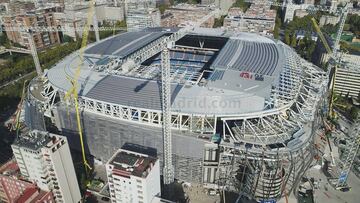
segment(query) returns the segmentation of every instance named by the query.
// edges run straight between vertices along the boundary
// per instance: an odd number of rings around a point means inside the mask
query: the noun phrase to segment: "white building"
[[[21,136],[13,143],[12,148],[13,152],[16,159],[22,175],[38,185],[40,189],[53,192],[56,202],[69,203],[73,203],[80,202],[81,196],[68,143],[66,137],[39,131],[33,131],[26,135]]]
[[[155,197],[159,197],[161,193],[160,184],[160,170],[159,161],[157,158],[142,154],[126,150],[120,149],[112,156],[106,165],[107,174],[111,199],[112,203],[128,202],[149,203],[153,201]]]
[[[125,2],[125,7],[126,19],[127,27],[128,31],[135,31],[150,27],[159,27],[161,24],[161,16],[160,12],[158,8],[156,8],[156,4],[155,1],[151,0],[146,0],[136,1],[130,0]]]
[[[275,26],[276,10],[270,10],[270,6],[266,5],[256,4],[252,4],[248,10],[244,13],[241,8],[233,8],[229,9],[228,16],[224,20],[224,26],[227,30],[245,32],[250,32],[257,33],[265,35],[272,32]]]
[[[340,95],[343,96],[347,96],[347,95],[351,97],[356,98],[359,96],[360,88],[360,56],[347,54],[342,55],[342,61],[343,65],[337,68],[336,71],[334,89],[335,93]]]

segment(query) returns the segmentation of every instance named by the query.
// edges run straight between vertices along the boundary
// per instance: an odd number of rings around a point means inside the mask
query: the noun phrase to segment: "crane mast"
[[[168,47],[162,51],[161,56],[161,75],[162,83],[161,81],[162,87],[162,100],[163,122],[162,128],[163,136],[163,157],[164,165],[163,172],[164,184],[166,185],[171,184],[174,180],[174,168],[172,164],[172,148],[171,125],[171,95],[170,72],[170,56]]]
[[[38,56],[36,46],[34,42],[33,36],[32,32],[33,32],[32,30],[28,30],[28,35],[30,48],[33,59],[35,65],[36,71],[38,76],[41,76],[42,75],[42,71]]]

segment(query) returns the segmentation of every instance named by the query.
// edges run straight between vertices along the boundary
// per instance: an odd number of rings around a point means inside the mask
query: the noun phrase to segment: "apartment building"
[[[154,201],[155,197],[159,197],[161,192],[160,185],[160,168],[158,159],[147,155],[126,150],[120,149],[110,158],[106,165],[106,168],[108,180],[111,199],[113,203],[127,202],[148,203]]]
[[[75,172],[69,147],[66,137],[39,131],[30,131],[27,135],[20,136],[12,146],[13,152],[19,166],[22,176],[23,176],[37,185],[41,189],[45,191],[52,191],[55,197],[55,202],[66,202],[64,203],[73,202],[71,203],[79,202],[81,198],[79,187]]]
[[[12,12],[9,15],[3,16],[3,25],[5,28],[8,39],[14,43],[17,43],[22,46],[26,47],[30,50],[29,39],[30,35],[26,32],[21,32],[23,31],[13,28],[22,27],[56,27],[58,26],[54,18],[54,12],[61,12],[61,7],[52,7],[50,8],[45,8],[34,10],[16,13]],[[50,46],[60,43],[60,39],[61,35],[59,32],[33,32],[32,36],[36,47],[39,49],[43,49]]]
[[[360,93],[360,68],[359,70],[360,62],[360,56],[356,55],[346,54],[344,54],[342,58],[342,65],[339,66],[336,71],[335,78],[334,90],[336,94],[338,94],[342,96],[347,96],[355,98],[359,98],[358,97]]]
[[[155,1],[141,0],[143,1],[129,1],[125,3],[126,22],[128,31],[135,31],[150,27],[159,27],[160,25],[160,19],[161,15],[159,10],[160,9],[156,8],[156,4]]]
[[[249,32],[257,33],[266,35],[272,32],[275,26],[276,12],[275,10],[271,10],[269,5],[257,4],[252,4],[248,10],[244,13],[241,8],[233,8],[229,9],[228,16],[224,20],[224,27],[227,29],[232,31]]]
[[[12,203],[15,202],[21,203],[26,202],[38,203],[42,203],[54,201],[53,193],[49,191],[45,191],[39,190],[36,185],[27,181],[22,179],[19,168],[17,164],[14,160],[10,160],[10,161],[6,163],[0,167],[0,202]]]
[[[187,4],[180,4],[170,8],[165,11],[161,18],[161,26],[164,27],[183,27],[190,23],[197,21],[197,20],[202,18],[210,13],[215,8],[206,6],[207,7]],[[212,28],[214,24],[215,18],[216,17],[212,16],[205,22],[201,25],[203,27]]]

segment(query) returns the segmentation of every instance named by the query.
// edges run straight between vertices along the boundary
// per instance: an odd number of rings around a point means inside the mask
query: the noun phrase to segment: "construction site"
[[[340,150],[340,141],[331,141],[331,134],[339,133],[331,120],[334,116],[331,86],[331,70],[337,68],[339,39],[331,50],[318,28],[318,33],[332,58],[328,73],[302,58],[290,47],[279,40],[251,33],[237,32],[214,28],[200,28],[201,24],[212,17],[211,13],[197,22],[182,28],[151,28],[126,32],[101,40],[97,35],[95,43],[82,42],[85,46],[64,58],[48,70],[42,71],[38,60],[35,44],[29,39],[29,44],[39,76],[31,80],[24,90],[24,118],[26,126],[33,130],[47,131],[66,136],[71,148],[82,152],[84,167],[89,169],[93,158],[98,163],[106,163],[118,149],[124,146],[140,145],[145,147],[160,159],[164,185],[170,184],[175,180],[201,188],[232,192],[256,201],[275,201],[287,196],[296,191],[303,177],[316,158],[334,189],[347,189],[347,179],[359,147],[358,128],[356,124],[341,136],[350,136],[350,144]],[[340,36],[346,17],[346,12],[339,27]],[[87,39],[87,29],[83,38]]]
[[[302,172],[313,158],[314,121],[318,115],[317,111],[326,90],[326,73],[298,56],[291,48],[279,41],[249,33],[233,33],[215,29],[197,28],[183,35],[175,35],[174,44],[169,48],[168,55],[160,54],[161,50],[157,45],[170,36],[174,36],[177,30],[154,28],[141,31],[125,33],[88,45],[81,58],[79,50],[66,57],[60,62],[30,82],[26,100],[25,121],[29,128],[43,130],[55,129],[67,137],[72,148],[80,148],[77,121],[77,111],[79,111],[85,151],[96,159],[106,162],[116,150],[125,144],[135,144],[153,148],[159,157],[163,157],[164,151],[162,126],[166,119],[163,115],[161,68],[165,57],[169,57],[170,107],[172,162],[174,179],[200,184],[204,187],[239,192],[255,200],[276,199],[291,191]],[[77,103],[69,99],[68,92],[72,89],[73,83],[77,85]],[[80,74],[76,82],[70,80]]]

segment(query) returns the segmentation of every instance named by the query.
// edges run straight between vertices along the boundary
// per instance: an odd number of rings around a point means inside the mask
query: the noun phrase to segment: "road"
[[[31,71],[33,72],[28,73],[17,78],[13,80],[1,85],[0,88],[1,89],[14,83],[15,82],[16,82],[29,76],[34,73],[35,73],[35,71]]]

